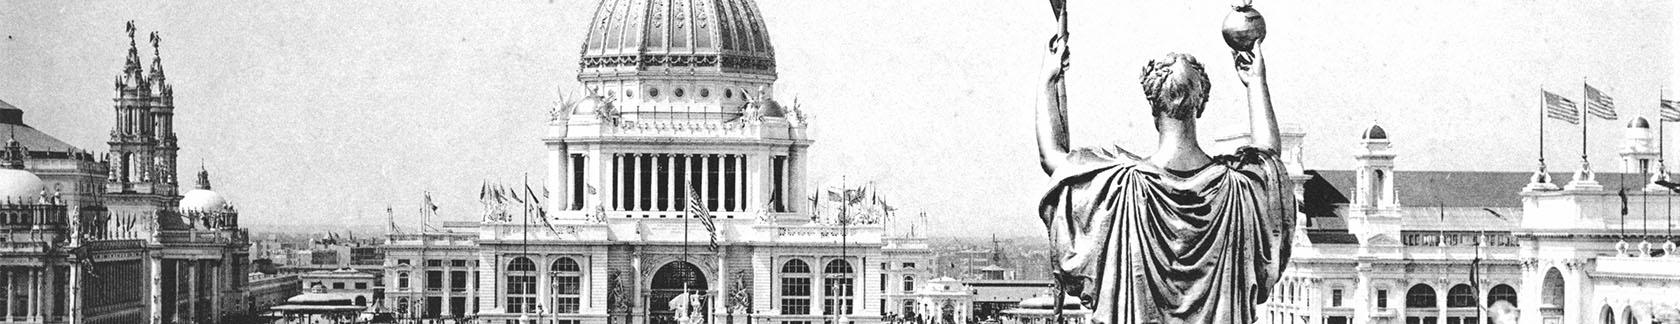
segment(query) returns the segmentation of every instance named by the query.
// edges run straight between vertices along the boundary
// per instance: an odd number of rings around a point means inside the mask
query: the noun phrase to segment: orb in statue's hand
[[[1251,51],[1256,41],[1264,37],[1266,33],[1266,25],[1263,17],[1251,6],[1237,6],[1228,14],[1223,23],[1222,32],[1223,37],[1228,46],[1237,51]]]

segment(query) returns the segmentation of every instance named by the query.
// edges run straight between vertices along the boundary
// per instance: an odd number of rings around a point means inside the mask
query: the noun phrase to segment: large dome
[[[585,75],[610,73],[591,69],[647,71],[665,69],[681,69],[685,71],[775,75],[774,52],[764,23],[753,0],[600,0],[582,49],[580,65]]]
[[[38,202],[45,187],[44,183],[41,178],[26,170],[6,168],[0,168],[0,200],[16,203],[22,202],[32,204]]]

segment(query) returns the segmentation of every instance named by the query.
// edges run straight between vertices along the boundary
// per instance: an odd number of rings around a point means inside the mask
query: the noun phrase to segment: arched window
[[[847,314],[852,314],[853,307],[854,285],[853,267],[847,261],[838,259],[829,262],[825,267],[823,277],[824,297],[824,315]]]
[[[516,257],[507,264],[506,286],[507,308],[508,313],[526,313],[534,310],[537,302],[536,280],[537,276],[535,263],[524,257]]]
[[[913,292],[915,284],[914,281],[914,276],[910,275],[906,275],[903,279],[903,290],[906,292]]]
[[[406,272],[399,272],[397,278],[397,287],[400,289],[408,289],[410,286],[410,275]]]
[[[396,311],[399,315],[408,313],[409,303],[408,298],[404,297],[398,299],[396,306],[397,310]]]
[[[551,294],[553,301],[553,313],[576,313],[580,310],[581,292],[581,266],[571,258],[561,257],[552,264],[550,269],[551,287]]]
[[[1448,307],[1475,307],[1477,304],[1477,299],[1476,292],[1473,288],[1466,284],[1458,284],[1449,289],[1447,304]]]
[[[1494,302],[1502,300],[1506,301],[1513,306],[1517,306],[1517,295],[1513,287],[1503,284],[1494,286],[1489,292],[1488,306],[1492,306]]]
[[[1625,306],[1622,311],[1623,316],[1624,320],[1622,323],[1627,324],[1638,324],[1640,323],[1631,306]]]
[[[1601,307],[1601,324],[1616,324],[1616,319],[1613,308],[1607,305]]]
[[[1406,298],[1406,307],[1411,308],[1433,308],[1437,307],[1436,294],[1435,290],[1431,287],[1425,284],[1418,284],[1408,290]]]
[[[1375,170],[1373,173],[1373,179],[1369,194],[1370,206],[1383,205],[1386,177],[1385,173],[1381,170]]]
[[[1555,268],[1550,268],[1542,281],[1541,308],[1552,307],[1562,307],[1565,296],[1564,289],[1564,283],[1560,272]]]
[[[781,274],[780,306],[783,315],[809,315],[810,311],[812,293],[811,284],[812,280],[810,267],[806,262],[796,259],[788,261],[781,266]]]

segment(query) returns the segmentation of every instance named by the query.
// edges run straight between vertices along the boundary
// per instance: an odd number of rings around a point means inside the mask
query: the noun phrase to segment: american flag
[[[1573,124],[1578,124],[1582,119],[1575,103],[1565,97],[1546,91],[1542,91],[1545,98],[1545,111],[1546,117],[1561,120]]]
[[[1586,110],[1589,114],[1600,118],[1613,120],[1618,118],[1613,106],[1613,98],[1592,87],[1589,85],[1585,85],[1584,96],[1584,102]]]
[[[717,228],[705,205],[693,187],[689,185],[688,194],[687,205],[685,209],[685,216],[691,218],[698,217],[710,235],[710,240],[709,249],[714,253],[719,250],[719,245],[717,239]]]
[[[1660,113],[1662,122],[1671,122],[1680,121],[1680,101],[1663,99],[1665,100],[1660,100],[1661,104]]]

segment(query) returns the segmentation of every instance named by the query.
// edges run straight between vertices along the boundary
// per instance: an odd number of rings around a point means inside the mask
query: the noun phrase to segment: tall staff
[[[1062,60],[1064,72],[1068,57],[1067,47],[1068,29],[1068,20],[1066,8],[1066,0],[1049,0],[1053,14],[1059,26],[1058,32],[1050,41],[1048,45],[1051,53],[1056,55],[1052,59]],[[1066,297],[1066,288],[1061,279],[1058,275],[1062,269],[1061,264],[1061,257],[1053,256],[1053,265],[1052,275],[1056,282],[1055,296],[1053,298],[1053,311],[1055,323],[1060,324],[1065,323],[1063,307]],[[1054,86],[1057,96],[1046,100],[1064,101],[1066,97],[1066,83],[1058,80]],[[1049,118],[1065,118],[1065,114],[1050,114]],[[1067,125],[1064,120],[1055,125]],[[1068,143],[1058,143],[1061,147],[1065,147]],[[1066,129],[1061,129],[1060,132],[1065,133]]]

